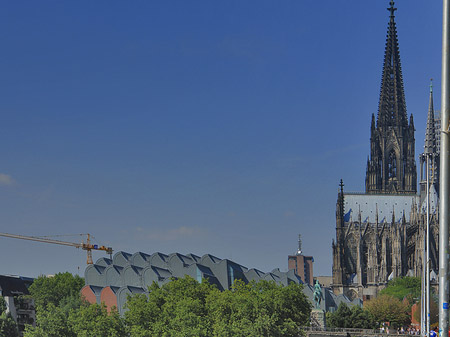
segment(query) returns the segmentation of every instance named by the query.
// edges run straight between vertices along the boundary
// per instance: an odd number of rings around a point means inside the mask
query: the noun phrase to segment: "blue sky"
[[[173,1],[79,1],[75,2],[37,1],[4,2],[0,4],[0,93],[0,156],[0,231],[28,235],[93,234],[101,244],[112,246],[116,251],[211,254],[266,271],[278,267],[287,270],[287,255],[295,253],[298,232],[302,234],[304,254],[315,256],[315,275],[331,275],[331,241],[335,234],[335,208],[339,179],[344,179],[346,191],[363,191],[369,144],[370,115],[377,112],[388,15],[388,1],[292,1]],[[408,114],[413,113],[416,127],[416,156],[423,150],[429,79],[434,77],[436,92],[440,92],[441,36],[441,1],[400,0],[396,14]],[[84,273],[85,253],[74,248],[0,238],[1,273],[34,276],[65,271]],[[63,240],[78,241],[78,237],[58,237]],[[437,93],[434,106],[438,109],[441,101]],[[94,252],[94,259],[104,256],[101,252]]]

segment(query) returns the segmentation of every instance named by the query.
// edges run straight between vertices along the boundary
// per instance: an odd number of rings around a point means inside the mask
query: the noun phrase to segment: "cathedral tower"
[[[417,193],[417,177],[415,157],[415,142],[413,117],[407,115],[395,19],[394,1],[391,0],[388,10],[390,14],[386,41],[378,113],[376,117],[373,113],[371,120],[370,155],[367,161],[365,187],[367,193],[356,193],[344,192],[341,180],[336,207],[336,239],[332,241],[333,261],[333,276],[331,286],[335,294],[344,294],[350,299],[368,300],[377,296],[390,280],[396,277],[422,275],[424,213],[423,200]],[[421,175],[421,190],[425,184],[422,171],[428,155],[433,159],[429,165],[434,174],[432,182],[436,185],[438,174],[438,135],[436,131],[437,119],[434,115],[432,91],[430,93],[427,130],[425,142],[425,153],[420,157]],[[433,270],[437,268],[437,226],[438,220],[437,197],[434,193],[435,197],[431,198],[432,212],[431,263]]]
[[[390,1],[390,15],[386,43],[380,95],[377,119],[372,114],[370,145],[371,143],[370,156],[367,161],[366,180],[366,194],[405,194],[416,193],[417,187],[417,176],[415,160],[415,145],[413,115],[408,123],[400,58],[394,11],[394,1]]]
[[[425,138],[424,151],[420,156],[420,194],[424,200],[426,193],[426,173],[427,155],[429,158],[429,163],[430,187],[434,188],[435,192],[439,194],[439,163],[440,165],[438,138],[439,140],[440,125],[439,120],[435,119],[433,99],[433,86],[431,82],[430,87],[429,105],[427,119],[427,125]]]

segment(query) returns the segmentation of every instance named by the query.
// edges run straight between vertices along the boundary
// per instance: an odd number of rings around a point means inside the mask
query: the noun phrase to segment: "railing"
[[[391,333],[381,332],[380,329],[367,329],[345,328],[332,328],[310,327],[302,327],[303,332],[306,336],[315,335],[325,335],[334,336],[341,335],[339,336],[346,335],[350,335],[351,337],[356,336],[381,336],[385,337],[393,335],[415,336],[419,336],[419,334],[411,334],[406,332],[402,333],[398,333],[394,328]]]

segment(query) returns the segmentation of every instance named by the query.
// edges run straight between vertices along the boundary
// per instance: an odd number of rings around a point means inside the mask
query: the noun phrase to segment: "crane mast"
[[[20,235],[14,234],[4,233],[0,233],[0,236],[5,237],[33,241],[60,245],[71,246],[76,248],[80,248],[87,251],[87,264],[93,264],[92,254],[92,250],[99,250],[104,251],[111,256],[114,250],[110,247],[95,245],[90,243],[90,234],[81,234],[86,235],[87,239],[86,238],[86,243],[82,242],[80,243],[70,242],[41,237]]]

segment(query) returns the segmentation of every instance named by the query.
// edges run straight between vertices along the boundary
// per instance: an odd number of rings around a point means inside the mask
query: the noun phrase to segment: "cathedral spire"
[[[386,39],[378,111],[375,127],[374,117],[372,115],[370,145],[370,159],[367,166],[366,175],[366,193],[375,194],[414,194],[417,190],[417,173],[415,161],[415,152],[414,123],[412,115],[409,120],[406,108],[404,89],[395,17],[396,10],[394,1],[390,1],[388,10],[390,13]]]
[[[339,185],[340,189],[338,194],[338,198],[336,206],[336,215],[337,227],[342,228],[344,227],[344,221],[345,223],[344,216],[344,184],[342,178]]]
[[[390,20],[388,26],[384,60],[379,105],[377,125],[383,127],[395,126],[399,127],[408,125],[404,89],[397,33],[394,12],[398,9],[394,7],[395,2],[391,0],[389,9],[390,13]]]
[[[426,134],[424,148],[424,153],[427,154],[431,154],[435,152],[436,143],[435,124],[434,116],[433,95],[433,85],[432,80],[431,78],[430,91],[429,104],[427,122]]]

